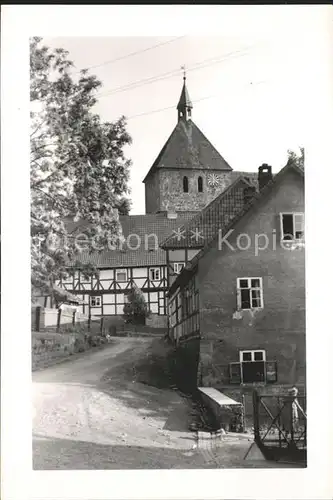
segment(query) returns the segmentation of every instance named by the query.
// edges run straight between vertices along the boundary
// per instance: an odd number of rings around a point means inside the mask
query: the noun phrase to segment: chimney
[[[261,191],[272,179],[272,167],[267,164],[262,164],[259,168],[258,174],[259,190]]]
[[[245,188],[244,187],[243,195],[243,199],[244,205],[245,205],[250,202],[255,195],[256,193],[256,187],[254,186],[249,186]]]

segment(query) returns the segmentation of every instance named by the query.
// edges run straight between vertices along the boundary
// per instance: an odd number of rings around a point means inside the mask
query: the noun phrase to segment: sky
[[[286,163],[288,149],[296,150],[304,145],[306,120],[307,84],[307,55],[303,32],[295,26],[293,30],[286,30],[283,36],[275,30],[241,36],[202,36],[184,35],[155,37],[151,36],[115,37],[44,37],[45,44],[51,47],[61,47],[69,51],[69,56],[77,69],[87,68],[101,80],[103,86],[98,92],[98,102],[95,109],[104,121],[114,121],[122,115],[127,116],[128,130],[133,140],[132,145],[126,148],[126,156],[132,160],[130,184],[133,214],[145,213],[144,185],[142,181],[177,122],[177,106],[183,82],[183,64],[186,69],[188,91],[193,104],[192,119],[222,155],[234,170],[256,171],[263,162],[272,165],[274,173],[279,171]]]

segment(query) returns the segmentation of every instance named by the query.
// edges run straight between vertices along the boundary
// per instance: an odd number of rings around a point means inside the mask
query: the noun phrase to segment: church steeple
[[[180,98],[177,106],[178,114],[178,121],[182,120],[187,121],[190,117],[191,119],[191,113],[193,106],[191,101],[189,95],[186,85],[186,76],[185,67],[183,67],[184,71],[183,81],[184,81],[182,90]]]

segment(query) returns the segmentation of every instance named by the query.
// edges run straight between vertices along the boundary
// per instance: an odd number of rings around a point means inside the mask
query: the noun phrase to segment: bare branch
[[[35,129],[30,135],[30,138],[34,137],[33,136],[41,127],[46,121],[46,117]]]

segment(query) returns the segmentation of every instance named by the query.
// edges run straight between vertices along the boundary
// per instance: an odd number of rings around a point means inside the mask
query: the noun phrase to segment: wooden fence
[[[38,306],[32,308],[31,315],[31,323],[32,331],[40,332],[41,331],[46,331],[67,332],[74,329],[75,331],[88,332],[95,334],[105,334],[104,318],[97,316],[87,315],[73,309],[54,309]]]

